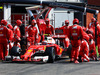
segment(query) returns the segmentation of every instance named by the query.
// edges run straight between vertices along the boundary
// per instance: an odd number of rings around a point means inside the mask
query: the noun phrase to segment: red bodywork
[[[65,50],[61,48],[60,49],[59,45],[53,44],[49,44],[45,45],[32,45],[26,50],[25,54],[20,56],[20,59],[16,59],[16,58],[11,61],[39,61],[41,60],[36,60],[32,59],[32,55],[33,57],[36,53],[40,53],[42,51],[44,54],[47,47],[54,47],[55,51],[55,55],[57,56],[61,56],[63,51]]]

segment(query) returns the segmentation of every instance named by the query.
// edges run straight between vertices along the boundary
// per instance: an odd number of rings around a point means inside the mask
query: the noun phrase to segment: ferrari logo
[[[0,32],[1,35],[3,33],[1,32]]]
[[[75,33],[77,31],[74,30],[73,32]]]

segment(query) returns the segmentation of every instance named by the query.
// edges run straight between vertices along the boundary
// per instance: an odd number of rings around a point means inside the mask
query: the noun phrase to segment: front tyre
[[[21,50],[19,47],[15,46],[11,48],[10,55],[13,56],[20,56]]]
[[[49,55],[48,63],[54,63],[55,59],[55,52],[54,47],[47,47],[45,53],[48,57]]]

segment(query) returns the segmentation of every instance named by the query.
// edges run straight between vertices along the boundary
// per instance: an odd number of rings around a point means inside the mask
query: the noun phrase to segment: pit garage
[[[0,7],[1,5],[0,13],[0,17],[1,15],[0,20],[3,18],[9,22],[7,23],[12,23],[10,24],[15,25],[15,21],[18,19],[23,20],[25,20],[25,25],[29,24],[29,16],[26,11],[25,8],[26,7],[33,6],[35,5],[29,4],[25,5],[27,4],[1,4]],[[73,10],[65,9],[57,8],[53,8],[55,9],[52,9],[48,16],[48,17],[51,21],[51,23],[53,26],[56,25],[56,27],[60,27],[60,26],[64,25],[64,22],[67,18],[70,22],[70,25],[72,25],[72,21],[74,18],[78,18],[80,21],[80,25],[83,25],[82,21],[83,22],[84,21],[83,18],[82,14],[84,14]],[[76,15],[79,14],[79,16]],[[60,17],[62,18],[59,18]]]

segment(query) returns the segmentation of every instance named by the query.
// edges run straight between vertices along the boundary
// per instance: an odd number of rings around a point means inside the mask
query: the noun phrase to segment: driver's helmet
[[[47,43],[50,44],[55,44],[55,40],[51,37],[47,37]]]
[[[43,42],[42,40],[42,45],[47,45],[47,41],[45,39]]]

